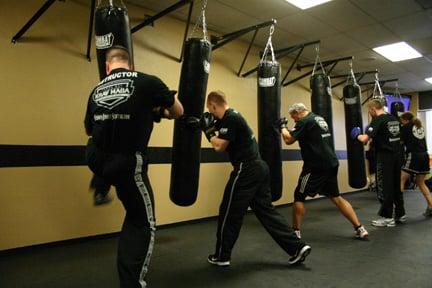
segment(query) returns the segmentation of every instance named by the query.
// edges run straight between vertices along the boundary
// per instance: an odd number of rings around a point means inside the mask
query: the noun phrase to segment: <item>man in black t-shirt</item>
[[[207,98],[207,107],[209,112],[204,113],[200,121],[201,128],[214,149],[218,152],[227,151],[231,162],[234,168],[227,183],[219,210],[216,247],[214,254],[208,256],[208,263],[220,266],[229,266],[232,250],[240,231],[244,216],[250,206],[267,231],[285,252],[292,257],[287,262],[291,264],[302,263],[312,248],[299,239],[285,220],[275,209],[271,202],[269,171],[267,164],[260,158],[257,142],[251,129],[244,118],[235,110],[228,106],[224,93],[220,91],[210,92]]]
[[[406,219],[402,193],[400,188],[401,176],[400,141],[400,123],[394,116],[385,112],[383,104],[379,99],[374,99],[368,102],[369,113],[372,117],[372,121],[365,130],[365,134],[361,134],[361,127],[354,127],[351,132],[351,137],[365,143],[372,139],[375,146],[377,163],[376,174],[377,192],[381,202],[381,206],[378,213],[381,218],[372,221],[372,226],[383,227],[394,227],[396,222],[404,222]],[[395,210],[395,214],[393,218],[393,207]]]
[[[160,107],[166,118],[177,118],[183,114],[183,107],[174,95],[159,78],[131,70],[128,51],[122,47],[113,47],[106,53],[106,61],[107,77],[96,86],[89,97],[85,121],[85,130],[90,136],[86,151],[86,157],[89,168],[108,185],[114,185],[118,196],[126,210],[126,215],[122,228],[118,245],[117,263],[121,287],[146,287],[145,277],[154,245],[155,221],[153,198],[153,194],[147,174],[147,159],[146,152],[148,143],[153,127],[153,119],[152,110],[156,107]]]
[[[305,213],[305,206],[304,204],[306,197],[314,197],[318,194],[328,196],[340,211],[352,224],[354,228],[356,237],[362,239],[367,239],[368,233],[359,221],[357,216],[350,203],[339,194],[338,182],[337,177],[339,162],[332,147],[332,136],[326,121],[320,116],[309,111],[303,103],[297,103],[290,106],[289,111],[290,116],[296,123],[294,129],[290,131],[287,128],[288,119],[284,118],[280,119],[278,124],[283,140],[288,146],[298,141],[301,149],[301,153],[304,164],[294,193],[293,216],[293,226],[299,236],[303,217]]]

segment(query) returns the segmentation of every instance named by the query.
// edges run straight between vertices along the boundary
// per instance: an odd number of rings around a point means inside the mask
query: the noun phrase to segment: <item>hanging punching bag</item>
[[[404,103],[400,101],[394,101],[396,102],[392,102],[390,106],[390,113],[397,118],[405,111],[404,107]]]
[[[198,191],[200,160],[201,144],[202,134],[198,124],[194,119],[199,119],[203,113],[205,101],[208,77],[209,76],[211,52],[211,45],[208,41],[198,38],[190,38],[185,42],[184,58],[182,66],[179,86],[178,97],[184,108],[184,116],[180,119],[175,120],[173,141],[170,192],[170,197],[171,201],[180,206],[188,206],[193,204],[196,200]]]
[[[348,175],[349,185],[353,188],[361,188],[365,186],[367,182],[366,178],[364,144],[359,141],[350,137],[351,130],[355,127],[363,127],[361,107],[361,99],[360,97],[361,93],[360,86],[356,84],[348,84],[343,88],[345,119],[346,141],[348,165]]]
[[[111,1],[104,0],[106,1],[99,1],[99,4],[95,12],[95,33],[98,64],[100,79],[106,78],[105,59],[106,51],[113,46],[118,45],[125,47],[128,51],[130,56],[130,63],[133,68],[133,52],[131,35],[129,23],[128,11],[121,0]]]
[[[281,70],[279,62],[267,61],[262,61],[259,66],[258,71],[258,140],[260,153],[263,160],[269,165],[272,201],[280,199],[282,195],[282,168],[281,145],[281,139],[280,135],[274,128],[274,123],[280,118],[281,98],[281,83],[280,74]]]
[[[332,95],[330,83],[330,78],[324,74],[318,73],[311,76],[310,83],[310,87],[312,91],[311,102],[312,112],[320,116],[322,116],[327,123],[329,131],[331,134],[331,143],[334,151],[334,138],[332,118],[332,101],[331,99]]]

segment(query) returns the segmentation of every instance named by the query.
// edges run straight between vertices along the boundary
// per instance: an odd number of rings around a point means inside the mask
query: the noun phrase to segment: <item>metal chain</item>
[[[353,71],[353,66],[352,59],[349,63],[350,69],[350,74],[347,78],[346,85],[350,84],[349,83],[349,80],[352,79],[353,83],[353,85],[357,85],[357,81],[355,75]]]
[[[275,61],[276,63],[275,54],[274,56],[274,51],[272,43],[272,36],[275,30],[274,25],[271,25],[270,28],[268,41],[267,42],[261,59],[260,62],[261,63],[264,61],[268,53],[269,48],[270,48],[272,59],[273,64]]]
[[[197,20],[191,33],[190,37],[192,37],[195,33],[195,32],[199,25],[200,24],[202,23],[203,35],[203,39],[206,41],[208,41],[208,36],[206,20],[205,13],[206,8],[207,4],[207,0],[203,0],[202,3],[201,11],[200,15]]]
[[[314,66],[312,71],[312,75],[316,74],[315,73],[316,67],[318,63],[319,61],[319,63],[324,74],[325,74],[325,70],[321,62],[319,55],[319,44],[315,46],[316,54],[316,56]]]
[[[380,99],[384,98],[380,85],[378,77],[378,73],[375,73],[375,81],[373,94],[372,98],[380,98]],[[379,92],[379,96],[376,96],[376,91],[378,90]]]

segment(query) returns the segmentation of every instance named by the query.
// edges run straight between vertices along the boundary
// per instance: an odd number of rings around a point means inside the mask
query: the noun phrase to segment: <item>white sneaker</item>
[[[395,217],[395,222],[398,223],[405,223],[407,220],[408,219],[406,215],[404,215],[400,217]]]
[[[367,230],[366,230],[364,226],[361,226],[356,229],[356,233],[355,234],[356,238],[363,239],[367,239],[369,235]]]
[[[393,218],[379,218],[381,219],[374,220],[370,223],[374,226],[379,227],[394,227],[396,226],[395,221]]]
[[[298,238],[301,239],[301,234],[300,230],[294,230],[295,233]]]

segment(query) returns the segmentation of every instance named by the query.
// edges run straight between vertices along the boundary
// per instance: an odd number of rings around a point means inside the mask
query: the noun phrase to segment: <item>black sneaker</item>
[[[304,246],[298,249],[295,255],[290,258],[289,260],[289,264],[293,265],[294,264],[298,264],[302,263],[305,259],[310,253],[311,251],[311,247],[308,245],[304,245]]]
[[[230,266],[230,260],[228,259],[220,259],[215,255],[213,254],[208,256],[207,261],[211,264],[224,267]]]
[[[112,200],[112,199],[109,195],[109,194],[95,193],[94,196],[94,206],[98,206],[110,203]]]

